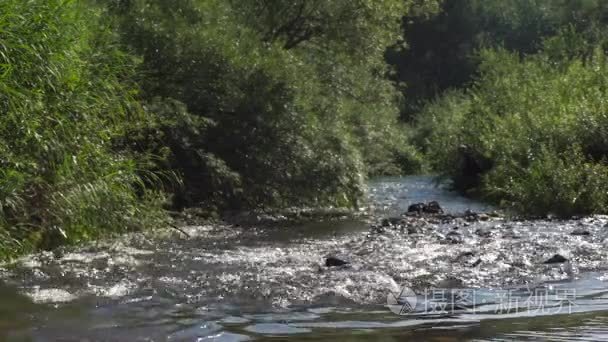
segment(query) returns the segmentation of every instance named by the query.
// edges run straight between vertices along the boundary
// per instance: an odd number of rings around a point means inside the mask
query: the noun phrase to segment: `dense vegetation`
[[[168,223],[167,210],[198,206],[211,215],[227,211],[299,206],[357,206],[367,176],[417,172],[429,165],[463,191],[530,214],[574,215],[608,211],[608,113],[606,102],[608,79],[606,55],[608,5],[602,0],[347,0],[5,0],[0,3],[0,221],[0,260],[17,253]]]
[[[417,168],[415,151],[410,149],[397,121],[399,94],[386,77],[387,67],[383,59],[384,49],[398,39],[400,18],[405,4],[400,0],[315,1],[295,0],[226,1],[222,0],[190,1],[149,0],[145,1],[117,1],[111,8],[116,14],[124,44],[134,54],[143,58],[140,67],[141,100],[146,110],[157,120],[140,132],[130,143],[140,150],[163,156],[164,160],[155,165],[155,169],[177,171],[185,185],[180,189],[174,189],[176,206],[201,206],[215,210],[302,205],[354,206],[361,194],[363,180],[369,174],[401,174],[401,168]]]
[[[409,25],[424,31],[447,33],[447,44],[440,47],[432,44],[417,49],[415,45],[405,54],[419,62],[414,67],[427,71],[433,67],[457,68],[456,73],[437,73],[416,86],[420,98],[405,107],[404,115],[416,123],[417,131],[414,141],[425,150],[429,160],[437,171],[453,180],[454,187],[473,195],[477,195],[527,214],[540,215],[551,213],[561,216],[608,212],[608,120],[606,102],[608,79],[606,59],[606,32],[604,28],[608,13],[605,1],[569,1],[537,0],[485,1],[465,0],[465,8],[475,9],[479,15],[469,20],[462,16],[470,11],[454,5],[453,1],[444,2],[445,12]],[[427,104],[421,108],[419,100],[427,97]],[[431,57],[420,59],[414,57],[424,54]],[[419,114],[407,114],[413,107]],[[491,19],[495,24],[484,26]]]
[[[402,109],[402,118],[410,122],[426,103],[450,88],[466,88],[470,86],[481,62],[479,49],[500,47],[523,55],[536,53],[542,49],[545,38],[556,36],[562,29],[571,28],[592,42],[601,40],[606,31],[602,28],[608,20],[608,3],[599,0],[441,0],[437,8],[427,6],[436,3],[421,1],[422,10],[410,11],[403,19],[403,40],[389,49],[386,59],[397,68],[393,79],[399,83],[405,95],[405,104]],[[564,52],[574,47],[564,46]]]
[[[153,223],[159,218],[161,195],[144,186],[146,173],[141,167],[141,159],[126,151],[114,148],[116,139],[124,135],[130,123],[144,120],[133,99],[135,88],[130,82],[134,60],[119,49],[115,35],[101,20],[101,13],[74,2],[58,0],[31,1],[5,0],[0,5],[0,260],[10,253],[26,251],[36,247],[51,247],[60,243],[96,237],[103,232],[122,231]]]
[[[391,85],[383,52],[400,38],[400,19],[409,5],[401,0],[326,1],[322,0],[257,1],[207,0],[7,0],[0,2],[0,218],[0,258],[37,248],[49,248],[107,234],[163,224],[167,219],[164,209],[200,206],[210,214],[225,210],[301,206],[356,206],[368,174],[396,174],[417,169],[421,165],[416,150],[409,146],[398,117],[401,94]]]

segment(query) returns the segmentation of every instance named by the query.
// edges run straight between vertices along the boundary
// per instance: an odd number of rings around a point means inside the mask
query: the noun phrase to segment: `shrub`
[[[598,163],[590,161],[582,152],[578,146],[561,152],[549,151],[544,148],[528,167],[524,168],[518,165],[510,165],[502,164],[487,174],[484,180],[486,185],[486,192],[494,198],[499,199],[501,204],[529,215],[540,215],[551,214],[564,217],[588,213],[606,213],[608,202],[608,192],[606,186],[608,179],[608,165],[604,162]]]
[[[163,215],[158,210],[160,197],[142,187],[140,166],[137,159],[127,153],[114,150],[114,140],[125,133],[126,123],[141,120],[130,98],[133,90],[128,81],[134,61],[118,49],[111,31],[99,20],[102,13],[75,1],[43,0],[37,1],[6,0],[0,3],[0,77],[0,232],[5,249],[0,247],[0,259],[12,253],[38,247],[51,247],[61,242],[73,242],[111,232],[133,229],[155,222]]]
[[[385,76],[387,70],[383,60],[383,50],[398,34],[401,1],[385,1],[381,4],[365,0],[348,2],[304,1],[285,2],[269,1],[116,1],[112,7],[121,25],[121,32],[125,45],[143,58],[141,73],[142,99],[159,121],[133,136],[143,140],[130,142],[140,150],[151,150],[167,158],[155,166],[160,170],[172,170],[183,176],[184,186],[175,193],[176,206],[205,206],[220,209],[238,209],[280,207],[298,205],[354,205],[361,193],[363,178],[369,174],[401,173],[397,160],[409,164],[416,153],[403,147],[406,141],[397,123],[399,95]],[[178,113],[172,109],[175,103],[181,104]]]
[[[567,53],[561,57],[552,53],[532,55],[522,58],[518,54],[499,49],[481,51],[482,61],[479,78],[464,97],[450,95],[428,106],[417,120],[433,122],[436,113],[439,117],[436,126],[429,129],[429,158],[435,158],[434,166],[463,190],[479,194],[490,200],[515,208],[525,213],[538,214],[553,213],[564,216],[604,212],[608,210],[606,174],[606,162],[608,147],[605,133],[608,129],[606,115],[608,111],[605,101],[608,77],[606,59],[601,48],[581,53]],[[548,51],[555,51],[550,45],[561,39],[557,37],[547,42]]]

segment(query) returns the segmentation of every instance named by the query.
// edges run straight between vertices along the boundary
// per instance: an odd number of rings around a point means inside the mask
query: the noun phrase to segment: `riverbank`
[[[28,253],[164,225],[168,219],[163,209],[205,208],[210,216],[230,209],[314,206],[355,207],[368,174],[398,174],[420,170],[420,155],[408,143],[399,118],[399,95],[389,78],[383,52],[401,36],[399,20],[409,8],[400,0],[369,6],[362,3],[342,2],[338,5],[301,1],[295,6],[289,3],[234,2],[219,0],[177,2],[165,0],[125,1],[4,0],[0,2],[2,41],[0,61],[0,261]],[[283,19],[304,26],[303,31],[281,28]]]

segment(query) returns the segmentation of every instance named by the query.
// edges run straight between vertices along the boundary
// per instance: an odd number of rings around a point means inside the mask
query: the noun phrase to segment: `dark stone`
[[[385,231],[384,227],[375,225],[373,225],[370,230],[372,231],[370,232],[377,234],[381,234],[385,233]]]
[[[399,225],[404,223],[404,221],[402,217],[390,217],[383,220],[383,226],[389,226],[393,225],[394,226]],[[384,225],[385,223],[386,220],[387,225]]]
[[[426,213],[437,214],[442,214],[443,212],[443,210],[442,209],[437,201],[432,201],[425,205],[423,209],[423,211]]]
[[[463,283],[462,280],[457,278],[453,276],[449,276],[435,283],[435,287],[442,289],[458,289],[463,287]]]
[[[578,228],[571,232],[570,235],[577,236],[588,236],[592,234],[587,230],[580,228]]]
[[[511,232],[507,232],[501,236],[503,237],[501,238],[508,239],[520,239],[523,237],[517,232],[509,231]]]
[[[63,250],[59,248],[57,248],[52,251],[55,259],[59,259],[63,258],[64,254]]]
[[[470,257],[475,255],[475,252],[473,251],[465,251],[461,253],[459,257]]]
[[[473,222],[478,220],[480,215],[470,210],[466,210],[464,214],[464,219],[468,222]]]
[[[417,204],[413,204],[408,207],[408,213],[417,213],[419,214],[425,211],[425,209],[426,205],[423,203],[415,203]]]
[[[446,235],[446,241],[450,243],[455,244],[463,243],[463,238],[461,234],[455,231],[452,231]]]
[[[350,264],[349,262],[333,256],[329,256],[331,257],[327,257],[325,261],[325,266],[328,267],[333,267],[342,266]]]
[[[465,251],[461,253],[454,259],[454,262],[462,262],[467,260],[475,256],[475,252],[471,251]]]
[[[422,233],[422,229],[420,227],[414,226],[408,226],[407,229],[408,234],[415,234]]]
[[[441,223],[445,224],[450,223],[456,219],[456,217],[452,215],[446,214],[448,215],[443,215],[440,217]]]
[[[406,215],[413,215],[418,214],[416,215],[427,214],[442,214],[444,213],[441,207],[437,201],[432,201],[426,204],[424,203],[419,203],[411,204],[408,208]]]
[[[395,216],[397,217],[393,217],[383,218],[380,222],[380,226],[387,228],[392,227],[392,228],[396,228],[405,224],[407,222],[400,216]]]
[[[469,265],[471,267],[475,267],[481,264],[482,262],[481,258],[478,258],[477,260]]]
[[[550,264],[559,263],[563,263],[568,261],[568,259],[561,255],[557,254],[556,254],[544,262],[544,264]]]
[[[501,213],[495,210],[491,211],[493,212],[488,213],[488,216],[496,218],[501,217],[502,215]]]
[[[492,233],[492,232],[490,229],[486,228],[478,228],[475,232],[475,234],[481,237],[491,237]]]

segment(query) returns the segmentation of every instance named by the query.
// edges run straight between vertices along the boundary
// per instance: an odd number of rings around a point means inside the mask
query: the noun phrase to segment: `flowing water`
[[[369,210],[373,215],[366,219],[345,218],[296,224],[277,224],[265,227],[185,226],[188,238],[176,233],[154,238],[142,233],[54,253],[32,255],[0,268],[0,341],[233,341],[268,339],[370,341],[433,340],[437,341],[484,340],[608,340],[608,217],[599,216],[565,221],[550,220],[512,221],[497,217],[475,220],[440,218],[409,218],[395,226],[380,227],[374,223],[404,211],[411,202],[438,200],[447,212],[489,211],[493,209],[436,187],[429,177],[385,178],[370,183]],[[324,267],[328,255],[346,259],[351,264],[338,267]],[[565,263],[543,263],[557,253],[569,259]]]

